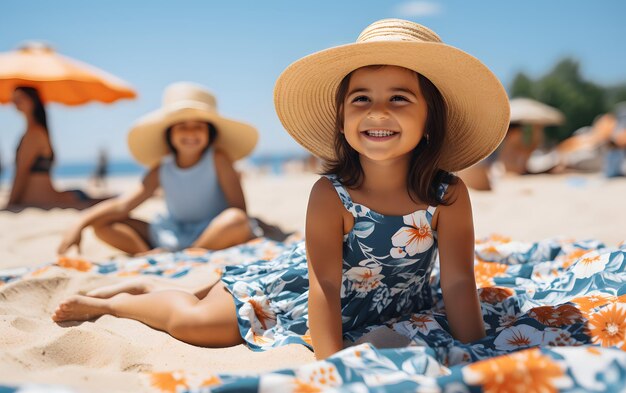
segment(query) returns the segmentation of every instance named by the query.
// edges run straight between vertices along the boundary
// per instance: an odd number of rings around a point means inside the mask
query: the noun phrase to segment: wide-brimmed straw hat
[[[496,76],[476,58],[458,49],[443,43],[437,34],[425,27],[410,21],[395,19],[385,19],[373,23],[362,32],[355,43],[330,48],[305,57],[293,63],[280,75],[275,86],[274,97],[277,113],[283,125],[296,141],[315,155],[326,160],[334,160],[335,120],[336,114],[335,97],[338,86],[345,76],[358,68],[370,65],[395,65],[416,71],[430,80],[442,94],[447,107],[447,125],[439,168],[453,172],[468,167],[481,160],[495,150],[505,136],[509,121],[509,105],[506,92]]]
[[[212,146],[223,151],[234,161],[248,155],[254,148],[258,139],[258,134],[255,128],[248,124],[223,117],[218,114],[216,100],[213,94],[205,88],[196,84],[188,82],[178,82],[168,86],[164,91],[162,107],[138,119],[131,129],[128,135],[128,144],[131,152],[135,159],[145,165],[151,167],[158,163],[163,156],[170,153],[165,138],[165,130],[176,123],[192,120],[211,122],[217,128],[217,138]]]

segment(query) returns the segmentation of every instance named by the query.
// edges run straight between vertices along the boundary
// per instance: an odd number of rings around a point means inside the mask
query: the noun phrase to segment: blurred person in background
[[[14,90],[12,100],[17,110],[23,114],[26,121],[26,129],[17,148],[15,156],[15,172],[9,199],[6,208],[8,210],[19,210],[25,207],[36,207],[46,209],[57,207],[83,209],[103,200],[91,198],[83,190],[58,191],[53,185],[50,172],[54,162],[55,157],[50,138],[45,107],[36,88],[21,86]]]
[[[95,186],[99,188],[106,188],[106,179],[108,172],[108,155],[106,149],[102,148],[99,150],[97,162],[92,178]]]
[[[626,175],[626,106],[626,102],[617,103],[614,113],[615,113],[615,123],[607,143],[607,151],[605,157],[603,171],[606,177],[616,177]]]

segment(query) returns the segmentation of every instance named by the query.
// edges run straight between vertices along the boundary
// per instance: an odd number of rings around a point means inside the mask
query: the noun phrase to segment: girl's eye
[[[358,96],[354,98],[353,97],[352,103],[359,102],[365,102],[369,101],[369,98],[366,96],[361,95],[363,96]]]
[[[409,101],[406,97],[399,95],[393,95],[390,100],[393,101]]]

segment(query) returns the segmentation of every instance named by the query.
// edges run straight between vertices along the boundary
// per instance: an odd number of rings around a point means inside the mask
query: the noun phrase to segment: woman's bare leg
[[[104,217],[93,224],[94,231],[97,237],[108,244],[132,255],[149,251],[151,248],[149,244],[149,224],[143,221],[128,217],[120,220],[108,220]]]
[[[223,249],[243,243],[253,238],[252,230],[249,223],[249,219],[247,215],[243,210],[236,208],[229,208],[224,211],[214,218],[198,239],[194,242],[193,246],[214,250]]]
[[[120,294],[108,299],[103,299],[77,295],[71,297],[59,305],[52,318],[56,322],[75,320],[89,320],[105,314],[137,320],[159,330],[165,331],[179,340],[195,345],[211,347],[221,347],[237,345],[243,342],[239,332],[236,310],[233,298],[220,282],[212,288],[204,298],[200,300],[195,296],[182,291],[172,290],[154,292],[140,295]]]
[[[199,298],[204,298],[212,287],[220,281],[221,273],[212,272],[206,282],[200,285],[188,286],[180,284],[175,280],[156,277],[139,277],[130,279],[126,279],[121,282],[115,284],[109,285],[94,289],[86,293],[86,296],[101,298],[110,298],[121,293],[126,293],[136,295],[165,290],[180,290],[194,295]]]
[[[156,290],[175,289],[183,290],[182,286],[178,287],[173,283],[166,282],[165,279],[160,280],[154,277],[136,277],[138,278],[126,279],[118,283],[104,286],[94,289],[86,293],[86,296],[101,298],[110,298],[121,293],[126,293],[136,295],[152,292]]]

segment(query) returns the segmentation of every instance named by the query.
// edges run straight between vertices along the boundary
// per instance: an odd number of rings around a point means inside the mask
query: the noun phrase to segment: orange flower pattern
[[[495,277],[504,277],[508,268],[508,265],[492,262],[485,262],[478,259],[475,263],[474,268],[476,283],[479,288],[487,287],[495,285],[494,280]]]
[[[618,347],[626,351],[626,305],[619,303],[613,303],[590,315],[588,322],[588,326],[589,334],[592,338],[593,342],[601,345],[604,347]]]
[[[556,392],[560,391],[554,381],[564,377],[564,370],[551,358],[544,355],[537,349],[530,349],[509,355],[505,355],[492,359],[481,361],[466,367],[464,371],[465,380],[471,385],[480,385],[486,393],[511,393],[522,392],[535,393]]]
[[[60,256],[57,261],[57,265],[64,268],[69,269],[77,270],[83,272],[91,271],[92,265],[89,261],[83,259]]]
[[[546,326],[555,327],[560,327],[566,325],[570,325],[577,322],[581,322],[583,318],[581,311],[572,305],[567,304],[555,307],[553,306],[545,306],[533,308],[529,311],[528,315]]]
[[[596,292],[584,296],[575,298],[570,301],[575,304],[584,313],[590,313],[595,309],[599,307],[603,306],[611,302],[614,297],[612,295],[600,292]]]
[[[478,291],[480,300],[487,303],[491,304],[495,304],[501,302],[515,293],[512,289],[504,287],[481,287]]]
[[[186,380],[182,374],[178,372],[162,372],[158,373],[151,373],[151,383],[152,387],[159,391],[166,393],[175,393],[179,392],[183,388],[188,388]]]

